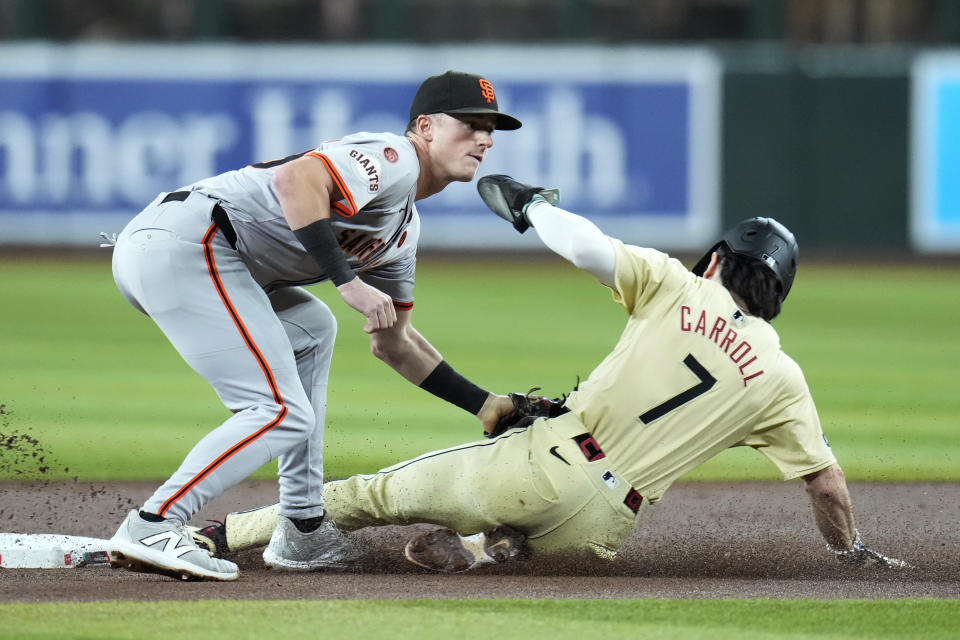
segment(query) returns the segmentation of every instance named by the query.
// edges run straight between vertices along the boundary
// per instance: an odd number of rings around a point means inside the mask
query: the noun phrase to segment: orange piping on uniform
[[[337,170],[330,159],[324,155],[316,152],[312,152],[307,155],[321,160],[324,164],[327,170],[344,199],[347,201],[349,213],[344,213],[345,216],[349,217],[357,213],[358,209],[351,193]]]
[[[242,449],[281,422],[289,411],[284,403],[272,373],[267,365],[264,357],[256,345],[226,293],[215,264],[211,242],[219,228],[213,223],[206,233],[202,242],[208,270],[216,290],[239,332],[256,359],[262,370],[276,402],[281,406],[281,410],[271,422],[241,441],[219,456],[163,503],[158,515],[165,516],[167,511],[180,499],[213,471]]]
[[[347,207],[339,202],[334,202],[336,203],[331,203],[331,209],[335,210],[339,213],[345,217],[350,217],[354,214]]]

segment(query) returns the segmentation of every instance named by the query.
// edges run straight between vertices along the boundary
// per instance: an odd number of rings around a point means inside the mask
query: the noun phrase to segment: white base
[[[60,534],[34,534],[0,533],[0,568],[72,568],[81,566],[104,565],[109,564],[109,540]]]

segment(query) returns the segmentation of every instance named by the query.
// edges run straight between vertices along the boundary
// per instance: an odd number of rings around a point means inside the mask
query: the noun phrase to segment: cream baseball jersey
[[[616,346],[565,403],[592,433],[614,466],[649,502],[656,502],[675,479],[729,447],[744,445],[756,448],[777,466],[783,478],[788,479],[811,473],[836,462],[823,434],[816,409],[799,366],[781,350],[778,334],[768,322],[740,311],[726,287],[692,274],[680,262],[656,250],[634,247],[612,239],[617,254],[613,297],[630,316]]]
[[[218,200],[226,211],[238,237],[237,249],[256,281],[269,291],[279,287],[310,284],[324,280],[327,276],[307,253],[288,226],[271,182],[274,173],[283,163],[305,155],[315,158],[318,170],[327,170],[344,198],[331,206],[331,219],[339,244],[352,268],[367,282],[390,296],[401,306],[412,302],[417,244],[419,237],[419,218],[414,204],[419,167],[416,151],[407,137],[388,133],[357,133],[338,140],[325,142],[315,149],[279,160],[255,164],[194,183],[187,188]]]

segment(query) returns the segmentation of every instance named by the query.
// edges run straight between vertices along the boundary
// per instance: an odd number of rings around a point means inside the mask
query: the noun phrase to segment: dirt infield
[[[913,570],[902,572],[851,569],[838,565],[825,549],[816,528],[801,483],[703,484],[674,485],[661,503],[650,508],[615,562],[569,558],[535,558],[451,576],[427,573],[403,561],[400,549],[416,527],[388,527],[362,530],[357,535],[372,548],[371,561],[349,573],[289,574],[264,569],[258,551],[235,555],[242,577],[234,583],[182,583],[163,577],[102,568],[51,570],[0,569],[0,601],[70,601],[117,600],[446,598],[450,597],[585,598],[646,597],[695,598],[760,597],[783,598],[845,598],[960,597],[960,487],[953,484],[852,484],[858,527],[871,546],[916,565]],[[56,483],[28,485],[0,484],[0,532],[57,533],[109,538],[129,509],[143,501],[155,487],[143,484]],[[196,520],[222,517],[227,511],[275,502],[276,483],[248,481],[204,509]]]

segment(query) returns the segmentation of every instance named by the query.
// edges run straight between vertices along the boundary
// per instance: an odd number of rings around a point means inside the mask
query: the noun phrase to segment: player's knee
[[[288,402],[284,404],[285,414],[283,418],[282,423],[284,429],[293,433],[295,438],[300,439],[306,439],[316,426],[316,417],[314,409],[309,402]]]
[[[336,318],[326,305],[315,305],[313,311],[308,318],[300,318],[297,322],[286,327],[287,333],[295,352],[299,354],[313,352],[332,352],[338,329]]]
[[[338,327],[336,318],[332,311],[323,303],[317,305],[311,310],[310,321],[306,329],[311,338],[317,342],[330,343],[334,340],[337,334]]]
[[[337,333],[337,320],[330,308],[322,301],[305,290],[298,288],[289,288],[274,292],[271,296],[271,303],[282,323],[293,348],[298,354],[315,350],[321,345],[331,349]]]

